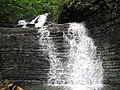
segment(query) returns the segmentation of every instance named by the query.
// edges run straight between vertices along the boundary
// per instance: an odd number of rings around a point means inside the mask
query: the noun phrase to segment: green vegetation
[[[44,13],[48,12],[52,13],[54,20],[57,21],[57,19],[61,12],[63,8],[63,7],[65,4],[69,6],[69,5],[73,4],[71,3],[75,1],[73,0],[0,0],[0,20],[1,22],[6,21],[15,21],[21,19],[26,19],[31,18]]]
[[[115,3],[114,0],[105,0],[107,6],[110,12],[113,8]]]

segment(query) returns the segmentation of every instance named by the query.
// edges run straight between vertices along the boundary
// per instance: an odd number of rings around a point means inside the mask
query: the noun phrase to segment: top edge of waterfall
[[[51,23],[41,27],[40,30],[41,28],[52,27],[58,27],[56,26],[60,27],[69,28],[71,26],[81,26],[85,27],[85,22],[78,23],[76,22],[72,22],[68,23],[60,24],[55,23]]]
[[[44,27],[54,27],[58,26],[66,28],[69,28],[71,26],[81,26],[85,27],[86,26],[85,22],[78,23],[76,22],[72,22],[68,23],[60,24],[55,23],[51,23],[47,25],[43,26]]]
[[[86,24],[83,22],[79,22],[81,23],[76,22],[72,22],[68,23],[58,24],[53,22],[47,23],[50,21],[47,21],[50,15],[50,13],[45,13],[40,15],[39,15],[34,18],[34,19],[29,22],[26,20],[25,19],[21,20],[18,21],[18,26],[23,26],[20,28],[34,28],[38,29],[44,26],[48,27],[53,26],[57,26],[55,25],[59,26],[62,26],[67,27],[72,24]]]
[[[35,28],[40,28],[45,25],[45,24],[47,21],[47,19],[50,13],[47,13],[39,15],[29,22],[28,21],[23,19],[24,20],[19,20],[18,22],[18,26],[22,26],[22,28],[32,28],[30,27]]]

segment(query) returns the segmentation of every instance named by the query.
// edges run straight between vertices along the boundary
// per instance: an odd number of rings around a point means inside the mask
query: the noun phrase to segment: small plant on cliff
[[[114,3],[114,0],[105,0],[107,6],[110,12],[112,9],[113,9],[115,1]]]
[[[55,1],[56,5],[55,3],[56,6],[53,6],[53,10],[52,10],[54,21],[56,21],[57,23],[59,15],[61,14],[63,9],[64,5],[68,7],[69,8],[74,2],[74,0],[62,0],[56,1],[58,0],[52,0]]]

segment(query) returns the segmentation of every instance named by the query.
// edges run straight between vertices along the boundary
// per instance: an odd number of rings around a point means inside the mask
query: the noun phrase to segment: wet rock
[[[104,78],[103,83],[105,84],[115,84],[115,87],[119,86],[120,68],[120,54],[119,50],[120,46],[120,24],[119,26],[120,22],[120,1],[118,0],[111,0],[111,2],[109,2],[106,0],[89,0],[91,1],[85,0],[75,0],[75,2],[68,8],[64,7],[64,9],[60,17],[59,18],[59,23],[76,22],[85,22],[86,24],[87,29],[88,27],[89,36],[93,38],[97,47],[98,52],[102,53],[101,54],[101,59],[103,62],[104,74]],[[108,80],[112,82],[109,83]]]

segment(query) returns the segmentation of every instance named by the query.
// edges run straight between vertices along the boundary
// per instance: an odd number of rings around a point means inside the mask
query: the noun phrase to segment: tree
[[[35,17],[38,15],[48,12],[52,13],[53,15],[54,20],[58,21],[57,20],[57,19],[61,12],[63,8],[63,5],[66,4],[70,4],[70,2],[74,1],[72,0],[0,0],[0,22],[9,21],[7,22],[16,21],[22,19],[26,19],[30,18]]]

